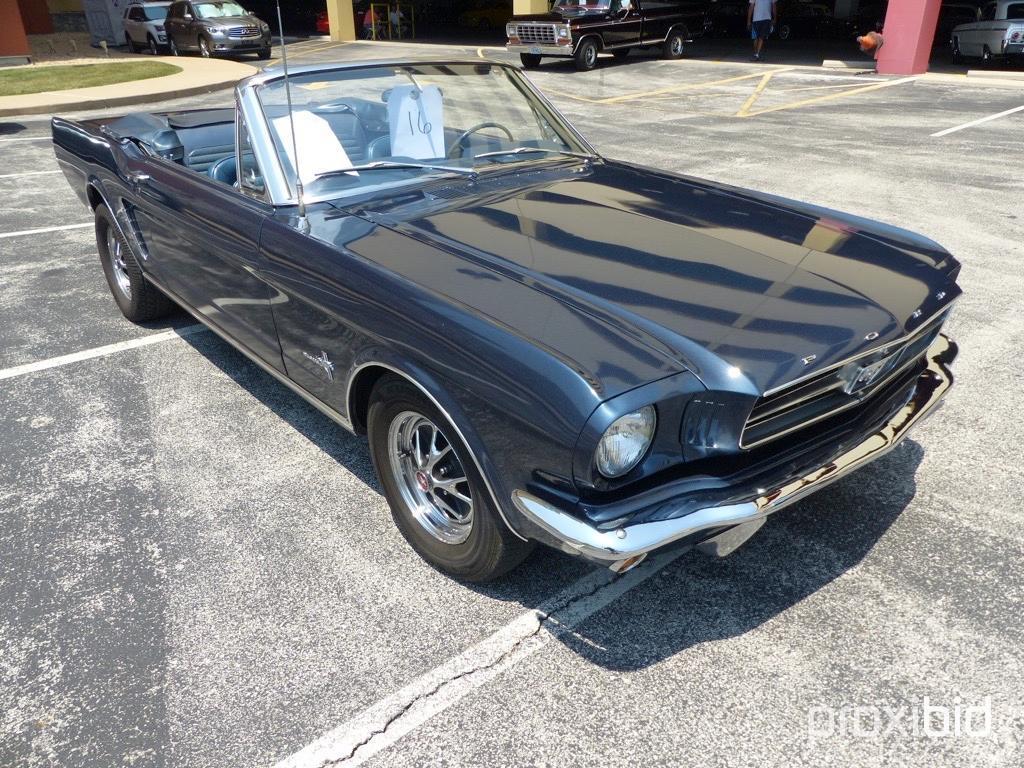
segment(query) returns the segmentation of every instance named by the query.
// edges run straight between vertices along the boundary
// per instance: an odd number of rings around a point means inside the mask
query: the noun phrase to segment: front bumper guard
[[[910,430],[934,412],[953,383],[949,365],[957,354],[957,346],[944,335],[939,335],[927,351],[928,367],[921,373],[911,399],[880,428],[827,464],[744,502],[700,509],[677,518],[627,525],[611,530],[602,530],[526,492],[517,490],[511,495],[516,508],[531,521],[560,541],[566,551],[604,563],[619,573],[636,565],[650,552],[701,532],[727,528],[699,545],[719,555],[726,555],[742,544],[760,528],[767,516],[824,487],[889,452],[907,436]]]

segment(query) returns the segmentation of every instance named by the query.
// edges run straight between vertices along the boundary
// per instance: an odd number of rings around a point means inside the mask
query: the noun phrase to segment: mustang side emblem
[[[802,364],[805,366],[810,364],[817,359],[817,354],[811,354],[801,359]]]
[[[302,355],[321,368],[325,374],[328,381],[333,383],[334,379],[334,363],[330,361],[326,352],[322,350],[319,356],[314,356],[304,351],[303,350]]]

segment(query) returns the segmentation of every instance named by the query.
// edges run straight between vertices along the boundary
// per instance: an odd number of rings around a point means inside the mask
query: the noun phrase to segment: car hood
[[[953,277],[958,263],[936,243],[906,231],[805,204],[615,162],[601,161],[550,170],[508,172],[472,182],[455,180],[429,190],[422,199],[398,201],[373,211],[379,223],[504,273],[629,333],[684,365],[712,388],[759,393],[909,334],[939,312],[960,294]]]
[[[239,16],[231,16],[219,17],[208,19],[202,19],[203,22],[213,26],[250,25],[260,26],[261,22],[257,17],[250,15],[243,15]]]

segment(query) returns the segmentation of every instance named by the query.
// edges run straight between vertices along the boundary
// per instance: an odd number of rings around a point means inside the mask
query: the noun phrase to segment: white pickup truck
[[[978,21],[957,26],[952,30],[950,44],[954,59],[965,57],[975,57],[990,62],[998,58],[1019,57],[1024,56],[1024,0],[999,0],[987,4],[983,7]]]

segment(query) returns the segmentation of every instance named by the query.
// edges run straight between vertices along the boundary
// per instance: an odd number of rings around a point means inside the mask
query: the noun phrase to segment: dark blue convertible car
[[[87,121],[53,120],[54,151],[69,183],[95,213],[98,252],[114,298],[129,321],[151,321],[178,304],[345,428],[368,435],[370,452],[395,520],[410,544],[434,566],[461,579],[482,580],[504,573],[538,541],[624,571],[661,546],[687,544],[725,555],[750,537],[770,514],[882,455],[936,408],[953,381],[948,370],[957,348],[940,332],[959,290],[959,263],[936,243],[913,233],[813,206],[604,158],[594,150],[514,67],[480,61],[366,63],[293,69],[289,89],[281,71],[270,69],[238,85],[236,108],[125,116]]]

